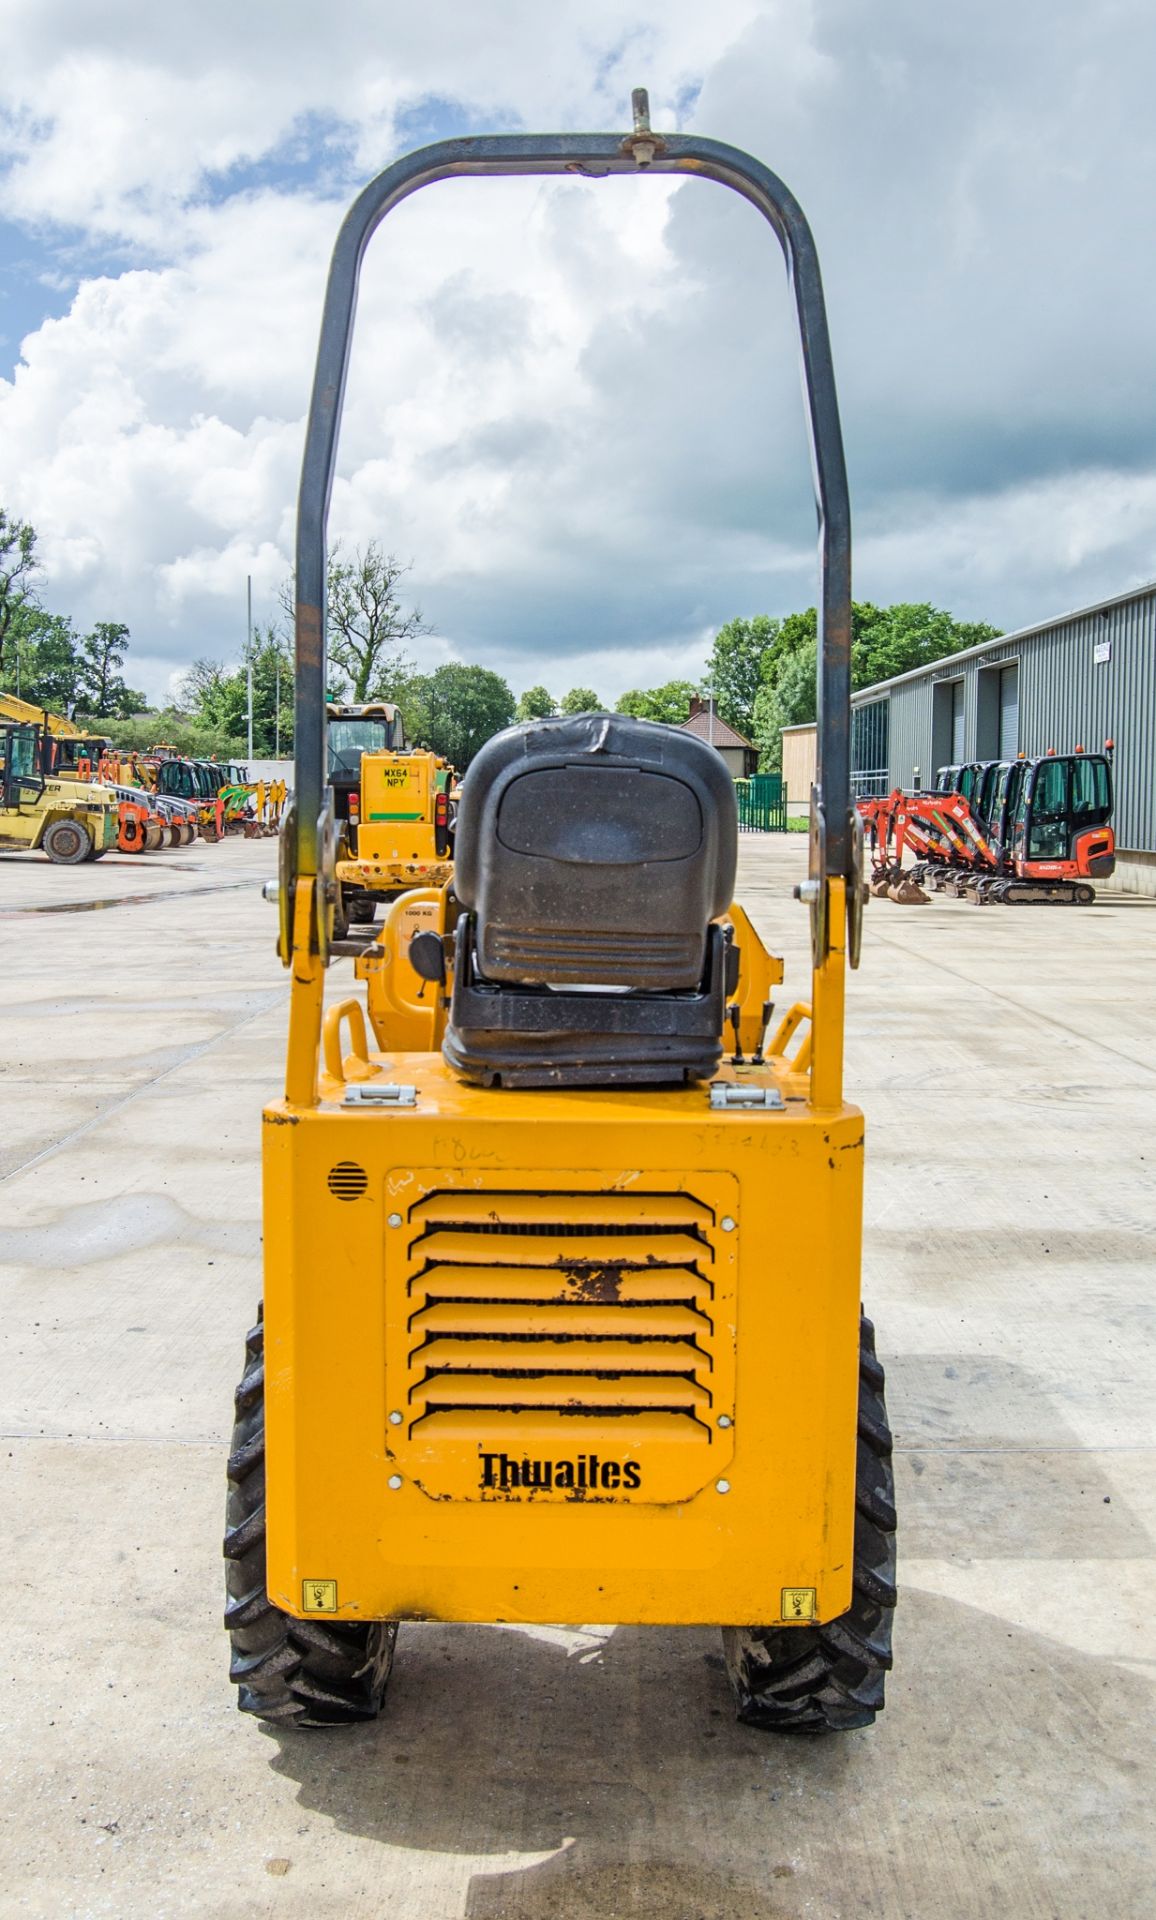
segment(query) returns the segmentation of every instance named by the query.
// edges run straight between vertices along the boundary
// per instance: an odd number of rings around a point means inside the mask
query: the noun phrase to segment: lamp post
[[[253,758],[253,679],[252,656],[252,604],[251,575],[247,575],[247,641],[246,654],[247,676],[247,759],[250,764]]]

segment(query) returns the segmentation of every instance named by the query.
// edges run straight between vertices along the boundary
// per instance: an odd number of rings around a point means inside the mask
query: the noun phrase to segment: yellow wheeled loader
[[[640,93],[632,134],[461,138],[401,159],[365,188],[343,224],[331,269],[306,444],[298,526],[296,784],[281,846],[280,952],[292,975],[286,1090],[265,1111],[265,1296],[249,1341],[228,1475],[227,1616],[240,1709],[285,1726],[343,1725],[379,1712],[401,1620],[719,1625],[740,1717],[767,1728],[808,1732],[866,1726],[882,1705],[895,1599],[895,1515],[883,1378],[859,1298],[863,1116],[842,1097],[845,965],[856,964],[864,893],[849,787],[850,537],[846,479],[817,255],[802,213],[782,182],[750,156],[705,138],[654,134]],[[391,1004],[367,981],[374,1040],[359,996],[324,1004],[336,882],[336,833],[325,789],[325,521],[360,258],[382,216],[423,184],[465,174],[629,175],[690,174],[730,186],[764,214],[784,247],[799,329],[820,524],[819,751],[805,900],[810,912],[812,995],[765,1045],[768,984],[780,975],[732,898],[737,846],[734,788],[716,752],[681,731],[604,713],[519,726],[489,741],[466,774],[458,820],[453,895],[403,895],[390,909],[380,944],[391,966],[409,969]],[[424,1020],[404,1034],[394,1017],[407,1008]]]

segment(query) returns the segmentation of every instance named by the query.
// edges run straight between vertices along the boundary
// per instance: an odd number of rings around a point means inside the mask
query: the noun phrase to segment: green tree
[[[752,738],[760,753],[759,765],[761,771],[779,771],[782,763],[781,731],[785,727],[813,722],[816,717],[816,639],[804,637],[796,647],[781,659],[773,678],[763,684],[755,699]]]
[[[561,700],[559,711],[565,715],[576,715],[584,713],[603,710],[602,703],[598,696],[591,688],[575,687],[568,691]]]
[[[202,657],[194,661],[180,687],[180,705],[198,725],[230,739],[244,740],[246,735],[247,686],[244,670],[231,669],[221,662]]]
[[[926,603],[898,603],[882,609],[870,603],[853,604],[852,659],[853,686],[858,689],[1001,636],[1001,630],[984,622],[959,622],[950,613]]]
[[[0,672],[4,670],[6,648],[22,615],[36,606],[32,577],[40,566],[36,556],[36,535],[32,525],[12,517],[0,507]]]
[[[671,725],[681,725],[689,716],[691,699],[699,692],[693,681],[672,680],[659,687],[648,690],[631,690],[621,696],[616,705],[616,712]]]
[[[20,609],[9,630],[9,667],[5,675],[9,690],[18,692],[23,699],[57,714],[69,716],[76,705],[81,682],[82,666],[71,621],[26,602]]]
[[[507,683],[491,670],[449,662],[412,684],[410,691],[412,719],[407,716],[408,737],[444,756],[460,771],[464,771],[485,741],[511,723],[515,712],[515,699]]]
[[[285,757],[293,752],[294,688],[293,662],[283,633],[271,623],[256,632],[253,659],[254,753],[260,758]]]
[[[526,690],[519,698],[516,709],[516,719],[522,721],[552,717],[558,713],[557,703],[545,687],[540,684]]]
[[[124,720],[110,719],[102,723],[102,730],[121,751],[143,751],[160,742],[165,742],[186,755],[203,758],[242,759],[245,751],[245,737],[231,734],[181,710],[170,707],[160,710],[149,709]]]
[[[1000,630],[986,623],[959,622],[949,613],[925,603],[898,603],[884,608],[871,603],[852,603],[852,685],[855,691],[999,636]],[[781,766],[781,728],[816,719],[815,680],[817,644],[817,613],[813,607],[769,623],[776,631],[762,658],[762,684],[755,700],[752,737],[760,750],[760,766],[767,771]]]
[[[128,687],[118,671],[123,664],[129,637],[129,627],[122,622],[99,622],[79,643],[78,707],[91,719],[126,717],[147,707],[147,697]]]
[[[293,674],[287,647],[278,629],[271,624],[255,631],[252,651],[253,685],[253,741],[255,757],[268,758],[292,752]],[[244,751],[247,746],[248,714],[248,678],[246,665],[231,670],[222,663],[201,657],[192,664],[181,685],[181,701],[197,726],[234,744],[229,751]]]
[[[330,666],[344,676],[352,701],[399,700],[403,689],[416,675],[416,666],[406,650],[408,643],[431,630],[418,607],[404,609],[398,591],[399,582],[411,569],[371,541],[364,550],[355,550],[353,558],[346,562],[336,548],[329,561],[327,625]]]
[[[782,623],[764,614],[750,618],[736,617],[725,624],[716,635],[707,662],[705,685],[716,701],[719,714],[733,727],[750,738],[755,701],[764,677],[764,659],[780,635]]]

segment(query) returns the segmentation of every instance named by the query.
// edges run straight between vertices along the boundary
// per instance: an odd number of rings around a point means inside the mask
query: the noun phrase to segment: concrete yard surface
[[[848,1089],[868,1120],[864,1297],[888,1371],[900,1504],[901,1600],[887,1710],[872,1731],[792,1743],[735,1724],[716,1630],[404,1626],[383,1719],[353,1732],[273,1734],[235,1712],[221,1620],[224,1458],[245,1333],[260,1291],[259,1112],[280,1081],[288,989],[258,882],[276,867],[273,843],[230,843],[67,870],[32,857],[0,859],[4,1089],[0,1141],[5,1639],[0,1915],[122,1920],[618,1920],[1147,1920],[1156,1907],[1153,1804],[1156,1542],[1156,903],[1108,895],[1088,911],[873,902],[849,998]],[[789,896],[806,855],[804,836],[749,836],[741,843],[742,898],[789,966],[781,1004],[806,995],[807,917]]]

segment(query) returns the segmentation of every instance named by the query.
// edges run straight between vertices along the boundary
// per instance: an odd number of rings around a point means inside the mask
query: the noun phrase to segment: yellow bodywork
[[[438,773],[446,764],[431,752],[364,754],[361,759],[357,854],[343,853],[337,864],[337,876],[343,884],[380,892],[425,885],[440,886],[451,878],[453,867],[446,840],[443,852],[438,851],[439,833],[434,820]]]
[[[46,831],[56,820],[67,819],[83,827],[96,853],[106,851],[116,846],[118,830],[118,803],[115,794],[101,786],[68,779],[48,778],[39,794],[27,791],[16,805],[0,804],[0,847],[36,849],[41,846]]]
[[[715,1085],[770,1091],[773,1105],[717,1109],[705,1084],[678,1090],[487,1090],[460,1081],[438,1053],[444,1010],[441,988],[418,980],[404,954],[417,925],[445,929],[446,893],[435,889],[394,902],[379,946],[356,964],[367,989],[370,1029],[358,997],[323,1011],[323,963],[311,950],[312,885],[299,880],[294,901],[294,978],[287,1096],[265,1112],[265,1192],[268,1595],[297,1617],[768,1624],[839,1616],[851,1603],[863,1118],[842,1101],[843,882],[830,881],[831,949],[815,972],[813,1008],[791,1008],[759,1064],[752,1063],[770,987],[783,976],[739,907],[729,916],[740,951],[740,1064],[727,1059]]]

